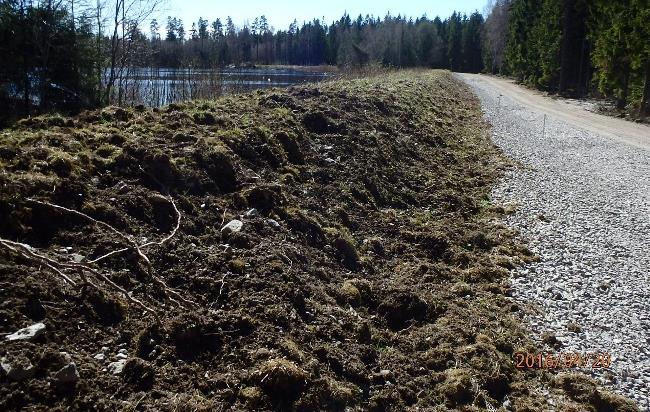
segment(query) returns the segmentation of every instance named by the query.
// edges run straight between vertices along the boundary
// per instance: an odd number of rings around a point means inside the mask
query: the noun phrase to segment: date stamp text
[[[610,353],[604,352],[587,352],[583,353],[577,352],[547,353],[536,353],[516,352],[514,355],[515,367],[518,369],[564,369],[581,368],[602,369],[609,368],[612,363],[612,357]]]

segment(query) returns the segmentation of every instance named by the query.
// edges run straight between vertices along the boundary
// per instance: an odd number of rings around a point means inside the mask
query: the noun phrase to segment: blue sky
[[[225,21],[226,16],[231,16],[236,25],[240,26],[247,22],[251,22],[256,16],[265,15],[275,29],[286,29],[290,23],[295,18],[300,22],[314,18],[324,18],[328,24],[337,19],[346,11],[355,18],[358,14],[370,14],[383,17],[389,10],[392,15],[402,14],[411,17],[418,17],[424,14],[432,18],[438,15],[442,18],[449,16],[454,10],[464,12],[468,14],[476,10],[482,13],[487,0],[459,0],[453,1],[431,0],[427,1],[417,0],[356,0],[287,1],[275,0],[168,0],[158,14],[161,27],[165,25],[167,15],[182,18],[186,29],[190,29],[191,23],[202,17],[211,22],[218,17]]]

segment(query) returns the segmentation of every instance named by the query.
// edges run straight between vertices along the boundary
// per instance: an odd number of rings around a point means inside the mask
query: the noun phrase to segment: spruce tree
[[[532,46],[531,34],[533,26],[536,24],[539,12],[539,2],[534,0],[514,0],[509,13],[507,42],[505,58],[509,72],[513,75],[520,81],[530,81],[531,70],[538,65],[535,52]]]
[[[449,68],[453,71],[458,71],[462,70],[463,63],[462,44],[462,22],[460,14],[454,12],[448,21],[448,48]]]

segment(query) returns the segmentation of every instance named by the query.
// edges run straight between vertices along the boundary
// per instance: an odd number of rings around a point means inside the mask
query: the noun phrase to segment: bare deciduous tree
[[[489,0],[486,10],[488,14],[484,26],[484,49],[486,65],[490,66],[486,68],[493,73],[500,73],[503,68],[508,22],[509,9],[511,0]]]
[[[112,0],[115,2],[110,5],[109,13],[112,17],[113,30],[110,39],[109,61],[103,74],[104,80],[103,100],[108,103],[112,101],[113,88],[116,82],[120,83],[124,80],[126,70],[131,64],[136,55],[134,48],[133,28],[138,28],[153,14],[162,6],[164,0]],[[102,18],[99,17],[102,11],[106,9],[106,5],[97,0],[97,15],[98,27]],[[122,96],[120,92],[121,88],[118,88],[118,104],[120,104]]]

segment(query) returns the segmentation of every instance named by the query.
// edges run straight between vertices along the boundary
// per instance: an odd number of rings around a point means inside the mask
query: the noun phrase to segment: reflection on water
[[[116,102],[133,105],[142,104],[152,107],[156,107],[182,101],[196,99],[210,99],[226,94],[240,93],[262,88],[277,87],[284,87],[309,82],[317,82],[326,79],[330,74],[322,72],[311,72],[289,69],[228,68],[218,70],[198,69],[139,68],[131,68],[126,74],[121,82],[117,82],[113,98]]]

